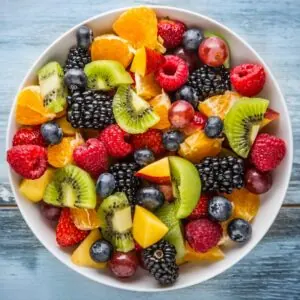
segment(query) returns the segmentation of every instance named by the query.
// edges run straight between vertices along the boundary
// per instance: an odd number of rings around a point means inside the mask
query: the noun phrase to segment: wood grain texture
[[[53,257],[36,239],[26,225],[17,209],[6,209],[0,210],[0,220],[2,227],[0,238],[0,287],[0,295],[6,296],[0,299],[11,300],[22,300],[25,295],[30,296],[30,300],[60,300],[102,299],[111,300],[115,299],[126,300],[133,299],[150,300],[159,300],[166,299],[179,300],[184,296],[191,300],[202,299],[232,300],[237,299],[299,299],[300,291],[299,281],[300,277],[300,209],[283,208],[270,231],[260,244],[245,258],[239,263],[223,274],[202,284],[182,290],[168,293],[145,294],[121,291],[95,283],[70,270]]]
[[[35,238],[24,222],[18,210],[9,208],[15,203],[7,180],[7,166],[5,162],[5,142],[6,126],[11,104],[18,87],[29,68],[35,60],[50,43],[71,27],[87,18],[108,10],[124,6],[147,4],[174,5],[204,14],[217,20],[228,26],[251,44],[258,52],[272,69],[286,98],[293,125],[295,148],[294,166],[289,189],[284,204],[292,206],[300,203],[298,192],[300,181],[300,117],[300,103],[298,99],[300,76],[299,70],[300,66],[300,7],[299,0],[268,1],[238,0],[227,1],[217,0],[183,0],[179,1],[169,0],[113,0],[109,1],[89,0],[47,0],[43,1],[33,0],[2,0],[0,8],[0,64],[2,68],[0,87],[0,217],[0,300],[43,299],[47,300],[116,299],[126,300],[138,298],[143,300],[180,299],[187,297],[192,300],[197,299],[300,299],[300,282],[300,207],[283,207],[278,218],[265,238],[251,253],[238,264],[220,276],[201,285],[166,294],[139,294],[116,290],[90,281],[75,273],[56,260]]]

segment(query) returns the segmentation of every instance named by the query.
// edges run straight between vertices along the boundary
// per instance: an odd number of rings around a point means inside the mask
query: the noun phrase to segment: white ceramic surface
[[[134,279],[120,281],[112,276],[108,271],[98,271],[91,269],[78,267],[70,262],[70,254],[57,246],[55,240],[55,231],[43,220],[37,207],[22,197],[18,191],[19,177],[13,171],[9,170],[9,178],[16,201],[23,216],[28,225],[39,240],[50,252],[62,262],[75,271],[97,282],[118,288],[136,291],[164,291],[186,287],[203,282],[223,272],[235,264],[254,248],[266,233],[274,221],[279,211],[285,196],[291,173],[293,153],[293,145],[291,124],[284,98],[274,77],[259,55],[244,41],[229,29],[217,22],[202,15],[181,9],[171,7],[153,6],[159,16],[166,16],[183,21],[188,26],[195,26],[217,32],[223,35],[229,43],[233,65],[256,62],[264,65],[267,75],[267,81],[261,96],[270,100],[270,107],[280,112],[281,116],[280,120],[271,126],[271,131],[276,133],[276,135],[285,139],[288,149],[286,157],[274,174],[273,178],[274,182],[271,190],[261,198],[261,207],[253,223],[253,234],[251,240],[244,245],[225,250],[226,256],[224,260],[212,264],[198,265],[186,264],[181,267],[179,279],[175,285],[167,288],[162,288],[145,272],[140,270]],[[95,36],[104,33],[111,32],[111,25],[118,15],[128,8],[123,8],[98,15],[74,27],[59,38],[40,56],[29,71],[20,86],[19,90],[26,86],[37,82],[36,71],[46,63],[52,60],[56,60],[63,64],[67,55],[69,48],[75,44],[75,31],[81,24],[86,24],[92,28]],[[12,139],[17,127],[14,118],[14,104],[13,104],[7,128],[7,148],[11,146]]]

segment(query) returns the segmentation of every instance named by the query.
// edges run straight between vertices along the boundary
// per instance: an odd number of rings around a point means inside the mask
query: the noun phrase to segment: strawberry
[[[206,218],[190,221],[185,227],[185,235],[186,239],[189,244],[195,251],[202,252],[206,252],[213,247],[217,245],[220,240],[222,236],[223,232],[221,225],[218,223]]]
[[[262,172],[266,172],[274,170],[280,163],[283,159],[286,153],[286,147],[285,142],[281,139],[272,135],[266,133],[262,133],[257,136],[253,145],[250,153],[251,161],[258,170]]]
[[[208,216],[208,203],[211,198],[210,196],[205,194],[201,194],[201,195],[196,207],[194,208],[193,212],[189,215],[188,219],[191,220],[199,219],[199,218]]]
[[[162,142],[162,133],[160,130],[156,129],[150,129],[144,133],[140,134],[132,135],[131,139],[131,143],[135,151],[136,150],[146,148],[151,150],[154,154],[159,155],[163,153],[164,152],[164,148]]]
[[[261,65],[255,64],[243,64],[235,67],[231,70],[230,75],[230,79],[233,86],[238,93],[244,96],[251,97],[257,95],[263,88],[266,79],[266,75],[264,69]]]
[[[34,145],[19,145],[13,147],[7,151],[7,161],[10,165],[13,170],[20,175],[25,178],[30,179],[37,179],[43,175],[47,168],[47,153],[46,149],[40,146]]]
[[[146,47],[145,46],[146,56],[146,71],[145,75],[156,72],[159,68],[165,61],[165,57],[160,53],[159,52]]]
[[[22,145],[37,145],[43,147],[47,146],[46,145],[45,141],[40,131],[40,126],[35,126],[37,127],[20,128],[15,134],[13,138],[13,146]]]
[[[104,172],[108,169],[108,156],[107,151],[103,143],[97,139],[93,138],[88,140],[87,140],[86,144],[78,146],[74,149],[73,156],[75,162],[78,166],[86,171],[90,174],[95,178],[98,178],[99,175]]]
[[[165,19],[161,19],[158,23],[158,35],[162,38],[164,42],[163,44],[167,49],[171,49],[175,48],[181,44],[183,37],[183,35],[186,30],[186,26],[182,22],[175,20]]]
[[[189,69],[187,63],[181,58],[177,56],[173,55],[166,55],[165,57],[166,61],[160,67],[156,75],[156,79],[159,84],[165,91],[169,92],[174,91],[178,89],[185,84],[188,79],[189,73]]]
[[[56,240],[59,246],[64,247],[73,246],[85,239],[85,238],[89,233],[89,231],[86,231],[78,229],[74,224],[71,217],[70,210],[69,208],[64,208],[61,212],[61,213],[56,230]]]

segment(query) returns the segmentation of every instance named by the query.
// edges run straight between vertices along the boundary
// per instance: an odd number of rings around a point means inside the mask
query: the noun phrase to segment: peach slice
[[[268,108],[264,115],[264,118],[260,125],[260,129],[261,129],[267,125],[274,120],[277,120],[281,114],[276,111],[269,108]]]
[[[141,247],[146,248],[152,245],[157,242],[162,238],[163,238],[168,231],[168,227],[157,217],[154,214],[142,207],[137,205],[135,208],[135,211],[133,223],[133,235],[134,239]]]
[[[141,47],[143,48],[138,49],[133,60],[130,71],[136,73],[137,73],[142,76],[144,76],[148,74],[156,72],[165,59],[163,55],[156,51],[145,47]]]
[[[168,157],[166,157],[153,163],[148,165],[137,172],[135,175],[136,176],[155,183],[162,184],[167,184],[171,182],[169,163]]]

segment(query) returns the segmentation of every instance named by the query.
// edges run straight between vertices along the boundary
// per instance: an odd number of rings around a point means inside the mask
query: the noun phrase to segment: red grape
[[[193,107],[189,102],[182,100],[178,100],[173,103],[169,110],[168,115],[170,123],[176,128],[183,128],[189,124],[193,118],[195,112]]]
[[[125,253],[121,252],[115,252],[112,257],[110,262],[109,263],[109,267],[113,274],[117,277],[122,278],[126,278],[130,277],[134,275],[137,269],[139,263],[135,251]]]
[[[226,44],[221,38],[217,37],[212,37],[205,39],[200,45],[198,50],[198,54],[201,61],[206,64],[212,67],[218,67],[222,65],[226,60],[228,56],[228,49]]]
[[[199,65],[199,63],[200,63],[196,53],[192,52],[187,52],[183,47],[179,47],[181,48],[177,48],[174,52],[174,55],[178,56],[184,60],[185,60],[188,65],[189,69],[190,72],[194,71]]]
[[[47,219],[51,221],[58,221],[59,217],[60,217],[61,209],[60,207],[55,207],[57,206],[50,205],[42,201],[40,204],[40,206],[41,214]]]
[[[247,189],[251,192],[255,194],[260,194],[265,193],[271,188],[272,184],[272,177],[270,173],[262,173],[255,169],[256,168],[251,168],[246,171],[245,178],[245,185]]]
[[[163,193],[166,201],[168,202],[172,202],[174,200],[172,187],[173,186],[165,184],[167,185],[160,185],[158,186],[159,190]]]

